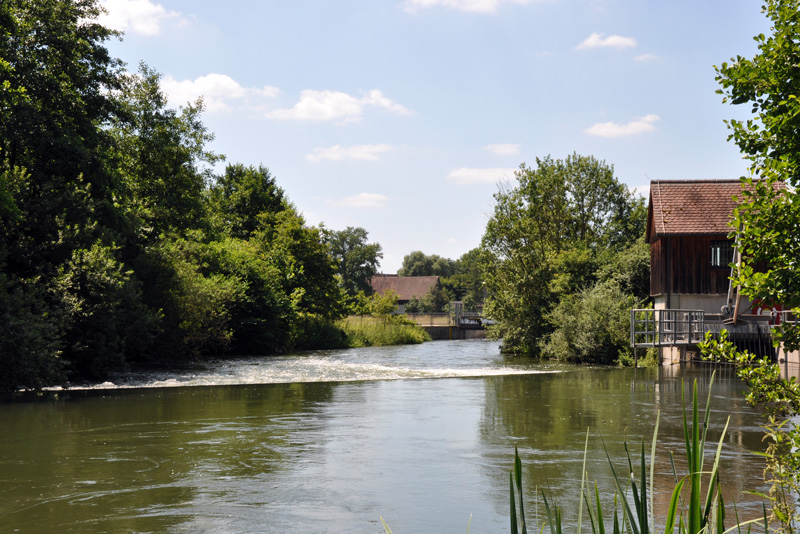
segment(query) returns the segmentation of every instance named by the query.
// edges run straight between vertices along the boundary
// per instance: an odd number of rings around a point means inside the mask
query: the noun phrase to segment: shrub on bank
[[[337,326],[346,334],[349,347],[382,346],[408,344],[419,344],[432,339],[425,330],[413,323],[399,316],[393,316],[386,322],[382,319],[369,316],[361,316],[359,317],[349,317],[338,322]]]

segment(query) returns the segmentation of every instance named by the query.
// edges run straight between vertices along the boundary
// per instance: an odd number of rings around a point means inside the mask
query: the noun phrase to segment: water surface
[[[586,429],[591,429],[588,464],[589,477],[610,491],[608,462],[601,448],[600,433],[620,470],[624,438],[637,450],[643,438],[649,442],[657,412],[661,413],[660,443],[657,459],[657,509],[664,507],[672,487],[668,450],[674,450],[681,468],[680,390],[683,379],[699,378],[704,397],[711,371],[708,367],[624,370],[544,364],[501,356],[496,343],[483,341],[449,341],[414,346],[317,352],[273,358],[247,358],[217,362],[176,373],[130,374],[93,388],[57,391],[0,405],[0,532],[154,532],[383,533],[378,516],[384,516],[396,533],[463,532],[472,513],[472,533],[508,532],[508,474],[516,445],[523,460],[529,523],[537,521],[537,486],[545,486],[564,507],[569,521],[574,521]],[[722,453],[726,500],[739,502],[740,514],[761,505],[742,492],[760,481],[763,462],[752,453],[762,448],[758,414],[744,404],[741,384],[724,371],[713,388],[711,439],[717,439],[728,414],[733,419]]]

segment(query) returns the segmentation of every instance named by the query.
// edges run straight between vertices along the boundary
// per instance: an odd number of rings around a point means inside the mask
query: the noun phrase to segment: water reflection
[[[669,452],[673,453],[678,477],[686,474],[685,447],[683,439],[681,388],[686,383],[686,403],[691,406],[691,382],[697,377],[701,406],[705,406],[711,374],[717,372],[713,390],[707,451],[712,455],[729,415],[730,421],[721,462],[723,493],[729,503],[736,502],[741,515],[747,518],[756,516],[761,509],[760,500],[746,493],[755,489],[765,490],[762,480],[763,463],[753,461],[755,451],[763,451],[757,416],[743,399],[742,386],[729,369],[700,364],[696,366],[637,370],[604,369],[523,378],[511,376],[487,380],[486,410],[481,421],[481,431],[485,441],[494,445],[491,449],[492,456],[508,456],[508,445],[497,436],[515,436],[523,462],[528,499],[541,501],[538,488],[545,487],[565,509],[568,517],[576,518],[586,431],[590,431],[587,459],[588,478],[606,490],[606,500],[610,502],[613,482],[604,448],[615,462],[618,473],[627,473],[625,441],[634,459],[638,458],[644,440],[648,456],[656,419],[660,411],[659,445],[656,455],[656,513],[662,515],[668,506],[674,481]],[[507,480],[497,484],[499,510],[504,506],[499,495],[506,491]]]
[[[625,370],[553,366],[502,357],[493,343],[439,342],[401,349],[308,354],[309,360],[325,360],[328,370],[383,368],[407,378],[380,379],[361,374],[344,381],[325,382],[316,377],[304,382],[56,392],[40,400],[0,404],[0,522],[7,531],[154,532],[383,532],[377,516],[387,517],[395,532],[462,532],[473,513],[472,532],[504,532],[508,527],[508,473],[516,444],[523,458],[530,519],[535,520],[536,485],[550,488],[571,519],[579,487],[586,428],[591,428],[588,470],[602,488],[610,488],[600,432],[613,458],[621,458],[624,437],[635,446],[651,437],[656,413],[661,410],[661,443],[656,462],[658,487],[672,489],[668,449],[681,459],[680,385],[683,379],[700,378],[701,395],[707,395],[708,367]],[[745,503],[740,489],[761,478],[762,462],[751,454],[762,447],[757,416],[742,400],[741,386],[729,373],[716,379],[710,440],[717,439],[728,413],[732,420],[724,450],[723,469],[726,500]],[[271,360],[248,359],[241,376],[270,376]],[[221,371],[219,367],[192,372],[202,381]],[[308,370],[302,355],[289,358],[297,369]],[[660,493],[656,505],[663,506],[666,493]]]

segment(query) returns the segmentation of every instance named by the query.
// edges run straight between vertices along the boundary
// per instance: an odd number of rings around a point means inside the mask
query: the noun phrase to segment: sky
[[[162,88],[175,108],[204,96],[203,122],[216,137],[208,148],[227,157],[225,162],[267,167],[309,224],[336,230],[362,226],[383,249],[382,273],[396,273],[405,255],[417,250],[454,259],[479,245],[500,183],[514,184],[514,171],[523,163],[534,167],[538,156],[561,159],[573,153],[591,155],[614,167],[617,179],[646,197],[650,180],[739,178],[748,169],[734,144],[727,141],[726,119],[748,117],[749,107],[722,104],[713,67],[737,55],[752,57],[757,50],[752,36],[769,31],[758,0],[415,0],[214,0],[100,0],[107,11],[101,22],[124,33],[122,40],[107,43],[109,50],[134,72],[141,61],[162,74]]]

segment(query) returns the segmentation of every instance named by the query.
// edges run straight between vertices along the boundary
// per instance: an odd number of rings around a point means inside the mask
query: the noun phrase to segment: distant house
[[[651,253],[650,293],[654,300],[654,313],[646,314],[643,309],[636,320],[632,314],[632,344],[636,346],[657,346],[661,349],[669,349],[668,361],[676,359],[678,348],[682,360],[687,349],[693,350],[706,331],[718,331],[725,328],[751,350],[769,353],[771,349],[770,325],[780,320],[777,310],[762,308],[758,302],[752,303],[730,284],[731,264],[736,261],[735,241],[727,236],[734,230],[730,225],[737,202],[742,196],[742,183],[738,180],[651,180],[646,235]],[[776,187],[785,188],[780,182]]]
[[[387,291],[392,290],[398,295],[398,313],[404,313],[406,304],[414,297],[420,299],[432,289],[440,286],[439,276],[426,276],[404,277],[393,275],[377,274],[371,278],[371,285],[374,292],[378,294],[383,294]]]

